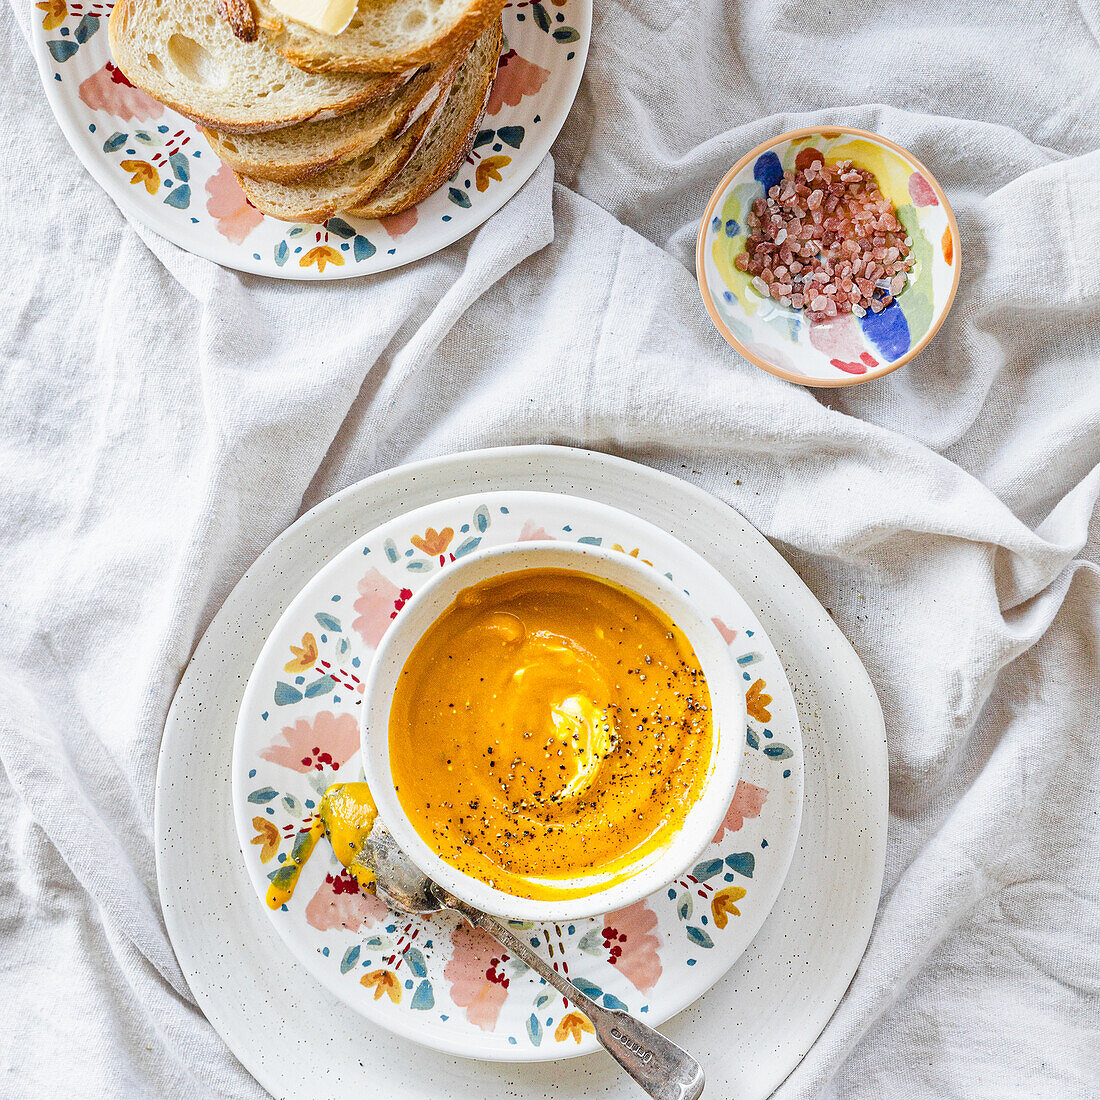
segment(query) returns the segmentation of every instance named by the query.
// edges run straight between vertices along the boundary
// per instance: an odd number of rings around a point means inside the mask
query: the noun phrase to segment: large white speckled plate
[[[534,1100],[634,1097],[637,1088],[602,1053],[564,1063],[499,1064],[441,1054],[374,1025],[339,1000],[292,958],[262,909],[242,861],[231,809],[231,759],[235,721],[246,682],[266,639],[289,604],[325,561],[369,529],[418,507],[462,494],[533,489],[593,499],[650,521],[701,554],[728,579],[761,621],[787,672],[804,735],[804,797],[799,845],[784,887],[762,929],[722,979],[661,1029],[700,1057],[708,1078],[707,1094],[730,1100],[765,1098],[797,1064],[837,1006],[865,949],[881,887],[886,832],[888,777],[882,716],[872,687],[852,648],[792,569],[738,513],[689,484],[642,466],[590,452],[554,447],[522,447],[460,454],[395,469],[358,484],[318,506],[279,537],[246,573],[211,624],[184,674],[167,723],[158,773],[155,827],[158,874],[167,928],[184,972],[202,1009],[242,1063],[277,1097],[361,1098],[366,1092],[412,1100],[475,1100],[520,1096]]]
[[[587,53],[591,20],[591,0],[509,0],[503,15],[506,43],[481,129],[469,158],[454,178],[413,209],[378,221],[337,216],[323,224],[289,223],[263,215],[249,204],[230,170],[219,162],[197,126],[130,85],[112,63],[106,23],[114,0],[43,0],[37,7],[31,40],[47,99],[66,138],[92,176],[125,213],[186,250],[238,270],[282,278],[324,281],[384,271],[436,252],[477,228],[517,192],[542,160],[563,125],[579,85]]]

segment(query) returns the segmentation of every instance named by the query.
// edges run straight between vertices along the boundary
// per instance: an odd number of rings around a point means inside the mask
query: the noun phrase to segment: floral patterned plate
[[[323,840],[306,863],[291,900],[275,912],[261,899],[290,872],[286,860],[308,834],[320,796],[331,782],[360,778],[359,715],[369,661],[389,623],[430,575],[474,549],[546,537],[608,546],[640,558],[697,594],[728,643],[744,677],[748,711],[742,777],[722,826],[699,862],[679,879],[634,906],[598,918],[560,924],[523,925],[532,943],[592,996],[657,1024],[687,1006],[719,979],[749,945],[779,893],[796,846],[801,815],[803,780],[801,731],[783,667],[754,614],[719,572],[671,535],[623,511],[565,495],[510,490],[453,498],[395,517],[351,545],[319,571],[288,607],[269,636],[250,677],[238,718],[232,765],[234,816],[250,879],[282,939],[299,961],[335,995],[370,1019],[408,1038],[450,1053],[494,1060],[536,1061],[587,1053],[597,1047],[589,1021],[485,934],[448,915],[412,918],[391,912],[373,896],[362,893]]]
[[[322,225],[289,223],[265,216],[249,204],[231,172],[215,156],[196,126],[130,85],[112,63],[106,25],[114,0],[42,0],[31,38],[49,103],[65,136],[90,173],[125,213],[184,249],[237,270],[291,279],[334,279],[385,271],[438,251],[478,227],[516,193],[542,160],[563,124],[579,85],[589,43],[592,0],[510,0],[504,11],[505,46],[483,124],[467,162],[450,182],[410,211],[379,220],[334,217]]]

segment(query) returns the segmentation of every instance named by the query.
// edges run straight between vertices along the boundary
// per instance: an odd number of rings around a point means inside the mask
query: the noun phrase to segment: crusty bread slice
[[[208,129],[203,131],[215,154],[232,169],[250,177],[281,183],[300,183],[335,165],[343,163],[368,150],[382,140],[402,131],[436,103],[440,92],[451,84],[458,60],[448,69],[427,68],[386,100],[333,119],[308,122],[263,133],[227,134]]]
[[[348,27],[336,36],[323,33],[281,14],[269,0],[255,0],[258,27],[271,43],[296,66],[312,72],[388,72],[433,63],[469,48],[488,26],[499,17],[506,0],[361,0]]]
[[[467,157],[478,132],[493,83],[503,42],[502,26],[498,20],[491,30],[479,39],[466,62],[458,72],[454,85],[436,122],[407,164],[387,183],[367,200],[348,207],[348,212],[356,216],[375,218],[391,215],[407,209],[430,195],[457,172]]]
[[[324,222],[340,210],[366,198],[400,170],[411,157],[441,111],[449,89],[442,88],[431,108],[401,134],[384,139],[347,162],[329,168],[299,183],[281,183],[252,178],[237,172],[237,178],[248,200],[262,212],[285,221]]]
[[[118,0],[109,19],[109,37],[115,63],[131,82],[174,110],[207,127],[234,132],[264,131],[315,118],[334,117],[387,97],[413,77],[415,70],[384,75],[332,75],[304,73],[263,42],[248,42],[234,35],[212,0]],[[224,3],[220,10],[239,13],[239,4]]]

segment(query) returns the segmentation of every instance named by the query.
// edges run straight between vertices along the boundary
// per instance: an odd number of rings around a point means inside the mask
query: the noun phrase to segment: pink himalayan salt
[[[818,322],[845,312],[861,317],[885,309],[904,288],[914,262],[910,255],[912,240],[898,221],[891,203],[881,193],[873,174],[846,161],[828,167],[818,155],[802,168],[785,171],[781,181],[769,189],[766,197],[756,199],[745,221],[751,232],[744,251],[735,257],[734,266],[752,277],[752,284],[760,294],[797,309],[807,308],[810,320]]]

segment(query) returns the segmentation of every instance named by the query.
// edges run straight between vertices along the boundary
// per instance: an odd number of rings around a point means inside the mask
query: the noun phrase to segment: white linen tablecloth
[[[13,0],[3,10],[3,230],[0,546],[0,800],[7,843],[0,847],[0,1096],[251,1097],[263,1095],[193,1005],[159,916],[151,837],[155,764],[167,705],[196,640],[244,568],[303,510],[351,482],[402,461],[476,446],[547,441],[603,448],[686,476],[734,505],[785,553],[854,643],[877,686],[888,722],[892,788],[888,863],[880,911],[868,952],[845,1001],[778,1097],[1095,1098],[1100,1092],[1100,845],[1100,523],[1100,124],[1100,18],[1094,0],[1040,4],[834,0],[598,0],[587,76],[553,157],[482,230],[434,257],[383,276],[319,285],[274,282],[219,269],[129,224],[84,171],[52,120],[25,40],[32,0]],[[715,182],[752,145],[787,128],[828,122],[872,128],[912,149],[945,186],[960,221],[963,276],[955,307],[940,334],[909,368],[856,389],[811,392],[743,363],[715,334],[698,298],[692,259],[698,219]]]

